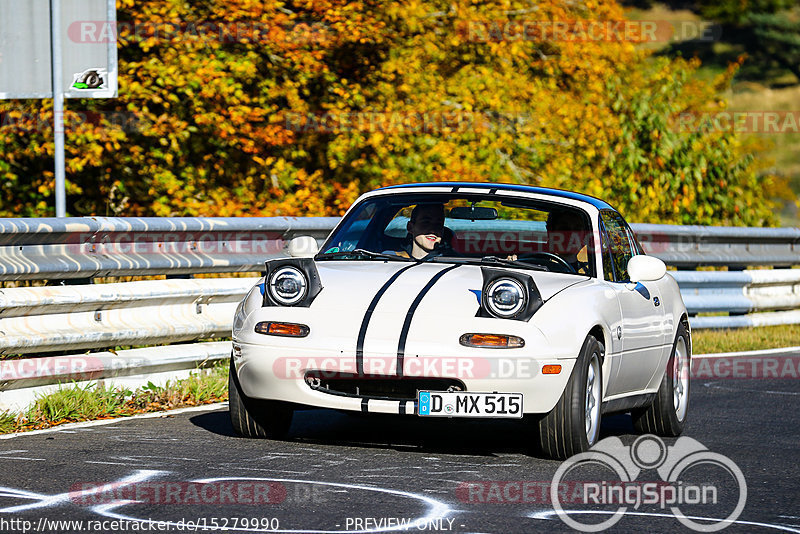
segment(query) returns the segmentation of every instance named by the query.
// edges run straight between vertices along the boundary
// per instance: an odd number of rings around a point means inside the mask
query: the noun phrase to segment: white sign
[[[61,48],[60,60],[61,64],[61,85],[66,98],[112,98],[117,96],[117,71],[116,12],[115,0],[60,0],[61,15],[59,24]],[[52,69],[51,0],[0,0],[0,99],[53,98]]]

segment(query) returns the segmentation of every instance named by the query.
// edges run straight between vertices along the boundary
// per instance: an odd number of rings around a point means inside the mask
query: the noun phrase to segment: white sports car
[[[312,237],[295,238],[289,245],[290,257],[266,261],[266,274],[243,299],[234,318],[230,386],[230,415],[235,432],[246,437],[280,437],[288,431],[294,410],[311,407],[423,417],[523,418],[535,427],[543,454],[560,459],[586,450],[598,440],[601,414],[630,411],[638,431],[676,437],[682,432],[687,414],[691,345],[688,315],[677,286],[661,260],[646,255],[622,216],[604,201],[565,191],[514,185],[467,183],[431,183],[387,187],[360,196],[319,250]]]

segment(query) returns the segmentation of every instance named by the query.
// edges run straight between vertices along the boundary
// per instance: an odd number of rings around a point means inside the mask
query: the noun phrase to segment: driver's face
[[[413,222],[409,222],[408,229],[412,236],[416,244],[426,251],[430,252],[442,241],[444,222],[444,215],[442,206],[424,206],[418,209]]]

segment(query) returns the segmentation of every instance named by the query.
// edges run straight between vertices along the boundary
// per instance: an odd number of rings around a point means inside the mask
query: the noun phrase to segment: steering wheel
[[[519,256],[516,260],[521,261],[542,259],[548,262],[553,263],[565,268],[567,273],[577,274],[576,269],[569,263],[561,257],[556,254],[542,251],[543,252],[536,252]]]

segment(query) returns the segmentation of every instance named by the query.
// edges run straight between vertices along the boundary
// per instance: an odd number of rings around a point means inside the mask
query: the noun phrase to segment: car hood
[[[325,261],[316,263],[323,289],[312,304],[312,308],[338,310],[362,316],[372,304],[375,312],[406,314],[415,300],[420,313],[427,312],[474,316],[478,310],[483,282],[481,266],[460,264],[365,261]],[[532,277],[545,302],[564,289],[588,279],[588,277],[555,273],[514,269]]]
[[[322,289],[309,307],[261,307],[248,320],[253,322],[279,319],[309,325],[310,333],[303,341],[303,347],[315,347],[331,355],[354,359],[386,356],[391,360],[401,353],[413,356],[424,354],[446,355],[458,350],[460,336],[466,332],[495,332],[521,336],[531,340],[540,332],[528,322],[478,316],[483,279],[481,266],[427,262],[377,261],[326,261],[316,262]],[[534,280],[545,302],[565,289],[585,282],[589,277],[527,270],[508,269],[530,275]],[[251,333],[254,326],[248,324],[239,340],[244,341],[252,335],[254,342],[262,342],[261,337]],[[282,343],[281,338],[275,338],[272,343]],[[296,343],[288,343],[287,348],[296,347]]]

